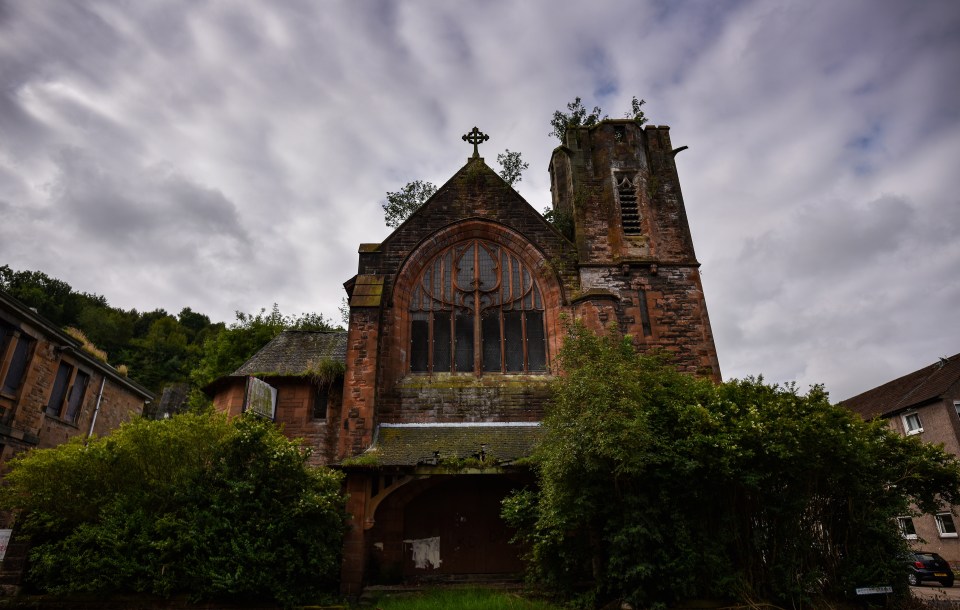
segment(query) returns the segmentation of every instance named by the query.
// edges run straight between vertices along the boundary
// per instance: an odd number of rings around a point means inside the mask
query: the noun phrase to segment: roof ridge
[[[955,359],[960,357],[960,353],[950,357],[941,357],[937,361],[910,374],[918,374],[922,377],[910,390],[906,391],[900,399],[895,404],[895,408],[900,408],[909,398],[917,393],[922,388],[936,375],[942,372],[946,365],[951,363]]]

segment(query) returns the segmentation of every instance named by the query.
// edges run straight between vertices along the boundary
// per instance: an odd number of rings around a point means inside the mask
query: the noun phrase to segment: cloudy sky
[[[960,350],[960,2],[893,0],[525,2],[117,1],[0,1],[0,264],[45,272],[123,308],[179,310],[186,305],[221,321],[277,303],[285,314],[316,310],[337,319],[343,282],[355,273],[357,245],[387,236],[380,204],[385,194],[416,178],[443,184],[473,152],[459,137],[475,125],[492,137],[481,149],[490,165],[504,148],[520,152],[531,165],[517,189],[538,211],[549,205],[550,115],[577,96],[619,118],[634,94],[645,99],[650,123],[670,125],[674,146],[690,146],[677,159],[724,378],[761,374],[771,381],[823,382],[835,400],[845,398]]]

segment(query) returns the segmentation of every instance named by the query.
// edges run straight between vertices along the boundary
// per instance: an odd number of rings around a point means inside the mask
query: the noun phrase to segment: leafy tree
[[[549,134],[556,137],[562,142],[568,128],[582,126],[589,127],[606,118],[607,115],[600,116],[602,111],[599,106],[595,106],[589,114],[583,105],[580,97],[578,95],[573,102],[567,104],[568,114],[559,110],[555,111],[550,123],[554,130]]]
[[[386,198],[381,204],[384,211],[384,220],[388,227],[397,228],[414,212],[418,209],[437,191],[437,187],[430,182],[415,180],[404,185],[398,192],[386,192]],[[497,160],[501,167],[499,174],[502,179],[512,186],[521,181],[523,172],[529,167],[529,163],[524,162],[520,153],[507,149],[502,153],[498,154]]]
[[[68,326],[74,324],[80,311],[90,304],[105,306],[107,302],[102,297],[75,292],[70,285],[39,271],[14,271],[6,264],[0,267],[0,288],[27,305],[34,308],[41,314],[60,326]]]
[[[521,181],[523,172],[529,168],[529,163],[523,161],[520,152],[515,152],[507,149],[502,153],[498,154],[497,161],[501,167],[499,174],[502,179],[512,186]]]
[[[550,223],[562,234],[569,239],[573,240],[575,227],[573,218],[570,214],[566,214],[558,212],[552,207],[545,207],[542,213],[543,217]]]
[[[186,329],[190,336],[194,337],[212,325],[209,316],[194,311],[188,307],[184,307],[177,316],[179,322],[182,327]]]
[[[384,210],[384,218],[388,227],[397,228],[414,212],[426,202],[436,191],[437,187],[429,182],[417,180],[408,183],[397,192],[387,192],[385,201],[381,204]]]
[[[165,382],[182,380],[194,362],[190,357],[187,332],[175,317],[168,315],[154,319],[145,336],[131,339],[131,350],[127,353],[128,363],[137,375],[137,379],[150,388],[162,388]]]
[[[641,108],[646,102],[642,99],[638,100],[637,96],[633,96],[631,102],[631,111],[625,114],[625,118],[632,118],[636,122],[638,126],[641,126],[648,122],[644,112]]]
[[[236,312],[236,322],[214,336],[210,337],[203,345],[201,358],[190,375],[191,381],[196,388],[201,388],[218,378],[235,370],[281,332],[286,329],[307,330],[337,330],[335,326],[321,314],[308,313],[297,316],[284,316],[276,303],[268,313],[264,307],[257,315]]]
[[[346,296],[341,298],[340,304],[338,307],[338,311],[340,315],[342,323],[345,327],[349,325],[350,309],[349,301]]]
[[[133,335],[136,317],[124,311],[106,306],[91,305],[84,308],[79,314],[75,322],[76,326],[85,332],[92,342],[104,350],[111,356],[111,360],[116,362],[122,350],[130,345]]]
[[[589,127],[607,118],[607,114],[601,116],[602,111],[599,106],[595,106],[592,111],[588,113],[579,96],[572,102],[567,104],[567,113],[557,110],[550,121],[553,131],[548,134],[556,137],[562,144],[567,129],[575,127]],[[633,118],[640,127],[648,121],[641,107],[647,102],[633,95],[631,102],[631,110],[625,114],[625,118]]]
[[[882,422],[866,423],[846,409],[831,405],[823,389],[815,386],[804,396],[792,386],[769,385],[755,378],[716,385],[675,371],[661,357],[637,354],[630,340],[596,336],[581,326],[573,326],[559,356],[564,375],[557,380],[552,405],[543,423],[548,433],[534,457],[540,490],[516,493],[505,502],[504,513],[528,548],[532,576],[561,589],[585,580],[594,583],[586,594],[591,603],[620,598],[638,605],[669,604],[683,598],[702,597],[735,601],[764,600],[793,608],[818,599],[849,596],[857,585],[893,584],[906,593],[899,557],[905,546],[893,520],[916,506],[929,513],[960,499],[960,465],[941,449],[894,433]]]
[[[161,595],[187,594],[195,598],[247,597],[273,600],[288,605],[317,601],[334,593],[339,577],[339,556],[345,517],[339,472],[308,467],[305,453],[296,441],[287,440],[273,423],[249,415],[231,420],[217,414],[182,414],[165,421],[134,420],[108,436],[86,442],[77,438],[56,448],[30,451],[13,461],[0,497],[4,509],[21,511],[19,526],[31,541],[29,581],[34,588],[51,593],[147,593]]]

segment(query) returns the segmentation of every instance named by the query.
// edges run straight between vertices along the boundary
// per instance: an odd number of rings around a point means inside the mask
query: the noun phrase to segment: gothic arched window
[[[531,272],[514,253],[495,243],[475,239],[458,243],[441,252],[428,263],[413,287],[410,306],[411,326],[410,360],[412,372],[544,372],[546,368],[546,352],[543,298]]]

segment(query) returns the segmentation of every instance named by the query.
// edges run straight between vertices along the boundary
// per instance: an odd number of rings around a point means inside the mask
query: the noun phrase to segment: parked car
[[[931,552],[918,552],[908,553],[905,563],[908,567],[908,583],[913,586],[919,586],[926,581],[936,581],[945,587],[952,587],[954,583],[954,574],[949,564],[939,554]]]

